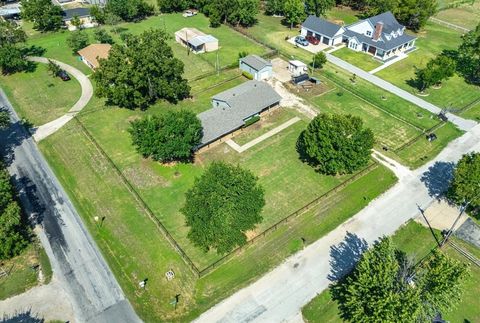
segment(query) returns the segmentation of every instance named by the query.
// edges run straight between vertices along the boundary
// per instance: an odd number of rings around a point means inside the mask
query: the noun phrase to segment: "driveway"
[[[417,170],[403,174],[396,185],[372,202],[360,212],[325,236],[289,258],[282,264],[271,271],[249,286],[237,292],[201,315],[195,322],[288,322],[299,321],[301,317],[301,308],[319,293],[326,289],[330,283],[354,266],[359,254],[381,236],[393,234],[402,224],[418,215],[418,206],[425,210],[436,198],[435,194],[440,184],[435,179],[442,174],[434,173],[443,169],[437,166],[458,161],[465,152],[480,151],[480,124],[453,141],[432,161]],[[345,245],[354,251],[339,253]]]
[[[4,93],[0,89],[0,105],[7,107],[11,115],[12,126],[0,132],[0,147],[9,172],[19,193],[19,197],[26,215],[33,222],[42,226],[44,230],[39,230],[39,237],[49,257],[54,274],[65,288],[66,293],[71,301],[76,321],[81,322],[140,322],[92,238],[86,228],[73,204],[53,173],[31,136],[20,123],[18,117]]]
[[[418,106],[435,114],[440,113],[442,109],[400,88],[351,64],[341,59],[330,54],[326,53],[328,61],[339,67],[344,69],[373,84],[406,100]],[[477,123],[472,120],[467,120],[453,114],[447,113],[448,119],[460,129],[466,131],[467,131],[474,127]]]
[[[50,59],[76,79],[80,83],[81,89],[81,95],[79,99],[65,115],[54,120],[46,124],[40,126],[35,129],[33,137],[37,142],[47,137],[55,132],[68,122],[87,105],[93,95],[93,87],[88,77],[76,68],[56,60]],[[46,64],[50,63],[48,58],[42,57],[29,57],[30,61]]]
[[[295,36],[286,41],[297,47],[303,49],[312,53],[315,54],[326,49],[331,47],[331,46],[321,43],[317,44],[319,45],[314,45],[310,43],[306,46],[299,45],[295,43]]]

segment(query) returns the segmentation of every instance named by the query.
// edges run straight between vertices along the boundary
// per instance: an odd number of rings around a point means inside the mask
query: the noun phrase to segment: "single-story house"
[[[212,99],[212,108],[197,115],[203,126],[203,137],[201,143],[198,148],[205,147],[243,127],[248,120],[259,115],[263,112],[278,105],[281,99],[281,97],[271,86],[264,82],[254,80],[250,80],[240,85],[215,95]]]
[[[74,17],[78,17],[80,19],[82,28],[90,28],[95,26],[96,24],[94,22],[92,17],[90,13],[90,8],[84,8],[82,7],[80,8],[64,9],[62,13],[63,18],[62,19],[64,23],[68,28],[70,30],[75,30],[76,28],[71,22]]]
[[[19,3],[14,3],[10,4],[7,4],[3,6],[0,7],[0,17],[2,17],[6,19],[17,17],[19,17],[21,12],[21,4]]]
[[[211,35],[208,35],[202,32],[195,28],[187,28],[187,27],[175,32],[175,40],[182,45],[191,49],[192,52],[197,53],[209,52],[214,51],[218,49],[218,39],[217,39]]]
[[[249,55],[244,57],[239,60],[239,67],[241,70],[246,72],[253,76],[254,79],[259,81],[270,78],[272,75],[273,71],[271,62],[266,60],[259,56],[255,55]]]
[[[82,61],[91,68],[95,69],[99,67],[98,59],[107,59],[111,48],[111,44],[92,44],[78,51]]]
[[[341,44],[343,38],[342,36],[345,31],[343,27],[312,15],[309,15],[303,23],[301,27],[301,35],[305,37],[312,36],[318,39],[321,43],[326,45],[333,46]]]
[[[335,25],[339,28],[335,36],[337,40],[339,35],[348,48],[355,51],[362,51],[368,53],[381,60],[385,60],[401,52],[409,51],[414,48],[416,37],[405,33],[405,26],[401,25],[390,11],[372,17],[346,26]],[[310,32],[314,37],[320,37],[316,35],[331,35],[335,29],[331,25],[331,23],[317,17],[309,16],[302,26],[302,34],[306,35]]]

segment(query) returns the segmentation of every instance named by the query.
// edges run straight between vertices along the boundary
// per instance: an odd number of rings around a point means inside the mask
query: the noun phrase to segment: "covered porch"
[[[411,49],[414,48],[415,42],[415,40],[411,40],[411,41],[401,44],[387,51],[376,47],[372,45],[364,43],[362,45],[362,51],[370,54],[376,58],[377,58],[384,61],[385,60],[389,59],[396,56],[400,53],[402,53]]]

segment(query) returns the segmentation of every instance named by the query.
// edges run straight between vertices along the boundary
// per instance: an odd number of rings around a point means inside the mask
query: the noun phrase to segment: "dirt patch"
[[[247,241],[248,241],[254,238],[259,234],[258,229],[252,229],[254,230],[250,230],[246,232],[245,231],[246,238],[247,236]]]
[[[154,187],[156,186],[167,187],[171,185],[169,181],[162,177],[158,175],[147,165],[142,162],[139,167],[135,167],[131,166],[127,168],[123,171],[123,175],[136,187],[140,189],[144,189]]]

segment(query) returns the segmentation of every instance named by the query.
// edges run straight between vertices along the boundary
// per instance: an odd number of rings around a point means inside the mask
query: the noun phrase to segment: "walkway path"
[[[328,277],[331,269],[331,248],[342,242],[348,233],[354,233],[358,239],[364,239],[370,245],[381,236],[392,234],[404,223],[418,214],[418,206],[424,209],[436,199],[430,193],[432,183],[425,185],[425,178],[434,177],[432,173],[437,162],[456,162],[465,152],[480,151],[480,124],[459,138],[451,142],[435,159],[424,166],[401,177],[396,185],[372,202],[360,212],[328,234],[296,254],[290,257],[282,264],[249,286],[235,293],[200,316],[196,322],[297,322],[301,319],[300,309],[319,293],[326,289],[331,282]],[[352,260],[344,256],[343,261],[353,266]]]
[[[390,83],[357,67],[339,58],[327,53],[327,57],[328,61],[339,67],[344,69],[373,84],[406,100],[418,106],[435,114],[440,113],[442,109]],[[477,124],[474,120],[467,120],[453,114],[447,113],[448,119],[460,129],[465,131],[469,130]]]
[[[87,105],[93,95],[93,87],[88,77],[76,68],[56,60],[50,59],[75,78],[80,84],[82,91],[81,96],[75,104],[64,116],[57,118],[57,119],[36,128],[33,137],[37,142],[47,137],[55,132],[68,122]],[[29,60],[40,63],[48,64],[48,58],[40,57],[30,57]]]
[[[241,153],[248,149],[265,140],[287,128],[297,122],[301,120],[300,118],[296,117],[295,117],[291,119],[282,124],[275,128],[260,136],[241,146],[239,145],[231,139],[228,139],[226,142],[228,145],[239,153]]]
[[[371,74],[374,74],[398,62],[399,61],[404,59],[408,57],[408,55],[402,52],[401,51],[398,55],[397,53],[397,57],[386,62],[374,69],[368,72]]]

